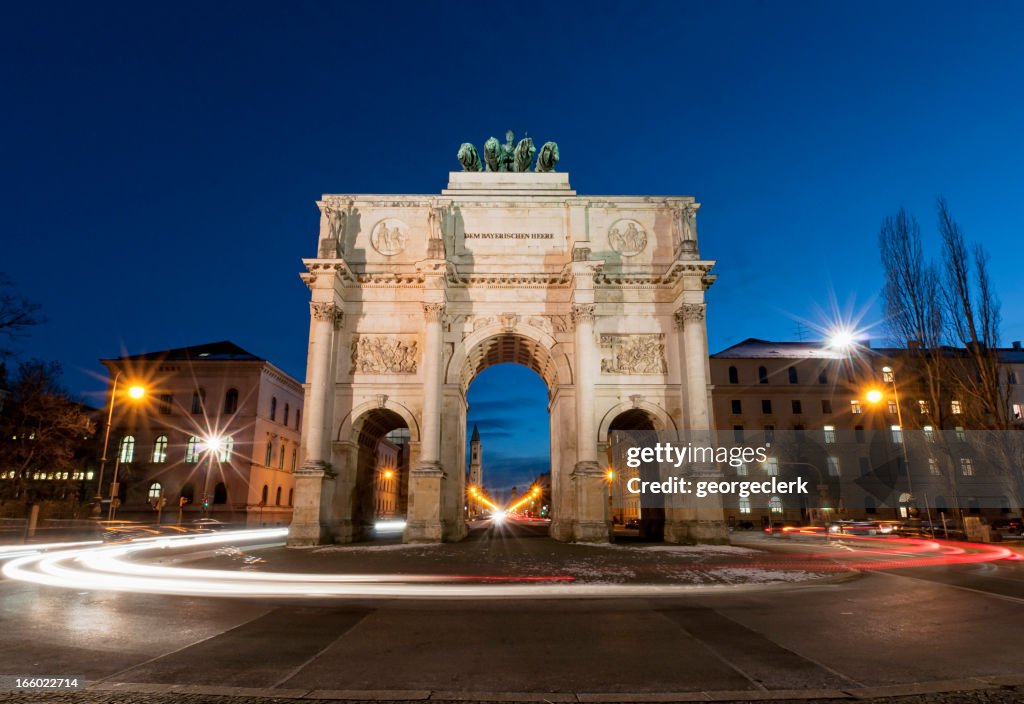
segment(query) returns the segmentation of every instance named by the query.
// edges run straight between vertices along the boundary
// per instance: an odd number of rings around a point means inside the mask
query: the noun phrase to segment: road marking
[[[871,568],[865,568],[873,574],[914,580],[975,593],[1008,601],[1020,604],[1024,604],[1024,598],[1017,597],[986,591],[981,589],[948,583],[932,579],[901,574],[886,570],[879,570]]]

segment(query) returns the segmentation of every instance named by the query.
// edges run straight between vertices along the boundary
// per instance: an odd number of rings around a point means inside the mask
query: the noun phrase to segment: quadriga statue
[[[491,137],[484,143],[484,156],[486,163],[487,171],[496,172],[501,170],[501,164],[502,150],[501,145],[497,138]]]
[[[537,159],[536,172],[553,172],[560,158],[557,142],[549,141],[542,146]]]
[[[469,143],[463,143],[458,151],[457,157],[464,171],[473,172],[477,172],[481,170],[481,162],[479,154],[473,144]]]

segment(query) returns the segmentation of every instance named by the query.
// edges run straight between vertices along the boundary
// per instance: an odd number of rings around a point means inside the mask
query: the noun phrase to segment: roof
[[[266,360],[247,351],[230,341],[221,341],[205,344],[171,349],[134,355],[127,355],[111,360],[101,360],[105,361],[121,361],[128,360],[151,361],[255,361],[262,362]]]
[[[842,353],[830,348],[823,342],[775,342],[752,338],[748,339],[710,356],[714,358],[764,358],[797,359],[802,358],[837,359],[843,357]]]
[[[480,440],[480,437],[477,426],[475,423],[471,439],[472,443]]]

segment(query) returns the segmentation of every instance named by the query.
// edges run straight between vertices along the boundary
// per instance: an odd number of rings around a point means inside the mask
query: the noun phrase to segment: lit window
[[[930,407],[928,401],[924,400],[919,400],[918,402],[919,410],[921,414],[926,414],[930,413]]]
[[[765,460],[764,464],[764,468],[767,474],[771,476],[777,476],[779,471],[778,458],[770,457]]]
[[[152,457],[151,461],[154,463],[162,463],[166,462],[167,456],[168,439],[166,435],[161,435],[156,438],[153,449]]]
[[[831,456],[827,458],[828,472],[829,476],[840,476],[840,471],[839,458],[837,457]]]
[[[966,436],[965,429],[960,426],[956,426],[955,431],[957,440],[961,442],[966,442]]]
[[[1012,409],[1013,420],[1020,420],[1024,419],[1024,404],[1013,404]]]
[[[191,435],[186,445],[185,462],[188,463],[196,463],[199,461],[200,449],[200,442],[198,437]]]
[[[935,432],[934,427],[930,425],[923,426],[924,439],[928,442],[935,443]]]
[[[893,414],[897,414],[899,409],[895,401],[891,400],[887,403],[888,409],[888,413]]]
[[[934,476],[938,476],[940,473],[938,461],[936,458],[928,458],[929,473]]]
[[[783,513],[783,506],[781,498],[778,496],[772,496],[769,502],[769,506],[772,513]]]
[[[975,476],[974,467],[972,458],[965,457],[960,459],[961,468],[963,476]]]
[[[131,463],[134,459],[134,454],[135,440],[134,436],[129,435],[122,438],[119,450],[119,461],[122,463]]]
[[[861,405],[859,401],[855,399],[850,401],[851,407],[851,413],[856,414],[862,414],[863,410]]]
[[[746,463],[740,463],[736,468],[736,474],[739,476],[748,476],[748,467]]]
[[[739,514],[747,514],[751,513],[751,502],[749,498],[739,498]]]
[[[161,499],[163,493],[161,484],[158,482],[154,482],[150,484],[147,496],[149,503],[152,504]]]
[[[219,462],[230,462],[233,449],[233,437],[227,436],[222,438],[219,453]]]
[[[824,439],[825,443],[836,443],[836,430],[834,425],[824,425]]]
[[[892,425],[891,428],[892,440],[894,444],[901,444],[903,441],[902,431],[900,425]]]
[[[92,471],[87,471],[86,474],[86,480],[92,480],[94,477],[94,472]]]
[[[951,413],[954,415],[958,415],[962,414],[962,403],[958,400],[952,400],[951,403]]]

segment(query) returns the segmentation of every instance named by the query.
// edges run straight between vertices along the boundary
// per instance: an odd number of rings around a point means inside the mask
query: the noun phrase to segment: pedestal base
[[[289,527],[287,541],[287,547],[304,547],[328,544],[332,543],[332,536],[329,527],[318,522],[308,523],[297,523],[293,522]]]
[[[691,519],[666,522],[664,538],[666,542],[685,545],[706,544],[726,545],[730,543],[728,529],[724,520],[704,520]]]
[[[403,541],[407,543],[438,543],[443,541],[444,533],[441,518],[442,484],[444,474],[439,463],[420,463],[410,472],[409,487],[409,503],[406,527],[403,536]]]
[[[573,540],[578,542],[605,543],[610,542],[611,526],[608,511],[609,505],[608,494],[609,490],[606,475],[600,466],[595,462],[584,461],[576,463],[572,475],[576,514],[572,526]]]
[[[572,542],[574,531],[573,528],[573,520],[559,519],[552,519],[549,530],[549,534],[552,539],[562,542]]]

